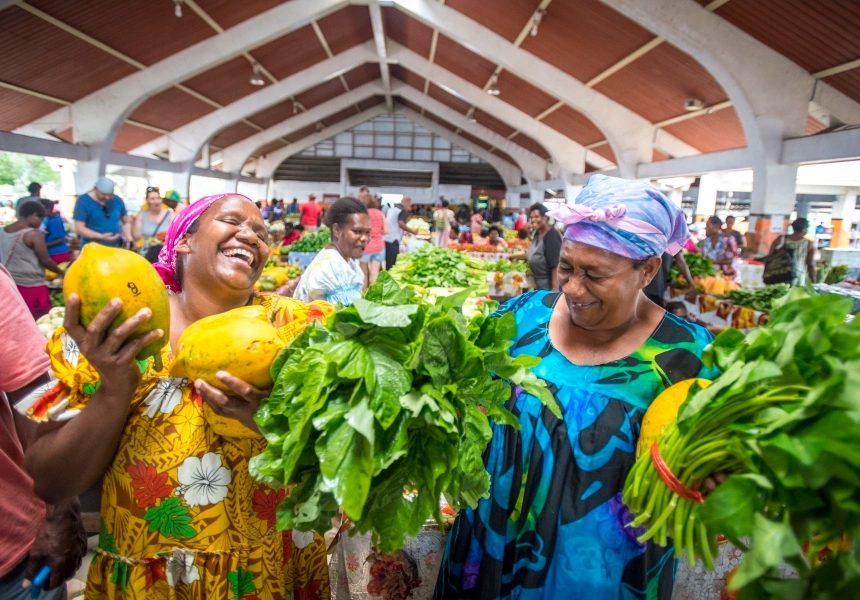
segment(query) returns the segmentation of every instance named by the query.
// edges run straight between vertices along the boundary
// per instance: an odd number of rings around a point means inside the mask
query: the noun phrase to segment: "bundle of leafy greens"
[[[694,385],[676,420],[667,426],[657,442],[657,457],[644,452],[629,473],[623,499],[637,517],[631,526],[648,526],[640,540],[652,538],[665,545],[672,536],[678,556],[684,547],[690,562],[699,556],[712,569],[716,534],[723,534],[747,554],[730,582],[730,589],[743,588],[738,599],[803,598],[825,599],[860,598],[860,358],[860,323],[845,321],[852,302],[834,295],[819,296],[795,287],[784,299],[776,300],[768,324],[745,335],[731,328],[718,336],[705,355],[706,364],[717,365],[723,374],[704,390]],[[696,497],[695,487],[710,475],[723,471],[732,475],[701,503]],[[796,569],[801,579],[781,580],[777,568],[783,560]]]
[[[758,311],[767,312],[771,310],[773,300],[780,298],[788,294],[790,285],[786,284],[774,284],[759,289],[739,288],[728,293],[727,298],[737,305],[753,309]]]
[[[519,427],[519,422],[505,407],[512,382],[542,400],[555,413],[561,416],[555,399],[530,369],[540,359],[524,356],[514,359],[506,352],[517,329],[513,315],[488,316],[493,303],[486,303],[481,314],[467,322],[460,310],[471,289],[427,303],[383,272],[362,298],[333,315],[325,326],[317,323],[295,338],[272,365],[274,386],[270,397],[262,402],[255,419],[268,441],[267,450],[251,460],[250,471],[255,478],[277,486],[296,486],[277,509],[277,527],[326,532],[340,505],[360,533],[371,531],[378,550],[388,553],[403,547],[404,535],[415,535],[431,515],[441,522],[439,502],[442,495],[455,510],[474,505],[489,492],[489,478],[481,457],[492,435],[489,419]]]
[[[684,252],[683,256],[688,266],[692,277],[714,275],[714,270],[712,261],[700,254],[696,253]],[[670,271],[670,280],[675,280],[681,276],[677,266],[673,262]]]
[[[478,294],[483,295],[489,291],[486,279],[486,271],[482,269],[484,262],[453,250],[445,249],[426,243],[420,250],[399,256],[396,264],[388,271],[397,281],[426,288],[431,287],[447,288],[475,286]]]
[[[316,232],[303,235],[291,245],[289,247],[289,252],[318,252],[324,249],[331,241],[331,231],[326,227],[322,227]]]

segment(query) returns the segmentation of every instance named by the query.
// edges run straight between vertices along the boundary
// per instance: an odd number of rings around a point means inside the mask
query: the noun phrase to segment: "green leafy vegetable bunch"
[[[440,521],[439,501],[443,494],[454,510],[474,505],[489,492],[489,478],[481,457],[492,435],[489,419],[519,427],[519,421],[503,406],[510,396],[510,381],[542,400],[554,413],[561,414],[551,394],[530,370],[540,359],[524,356],[513,358],[506,352],[517,328],[512,314],[488,317],[494,303],[485,303],[480,315],[466,321],[461,307],[473,290],[468,289],[430,304],[383,272],[362,298],[333,315],[325,326],[316,323],[292,341],[272,366],[274,386],[270,397],[262,402],[255,419],[268,442],[267,449],[250,462],[252,476],[276,486],[295,486],[277,509],[277,527],[326,532],[340,505],[360,533],[371,531],[377,548],[386,553],[402,548],[405,535],[416,535],[431,514]]]
[[[692,277],[715,275],[712,261],[707,258],[703,255],[698,253],[694,253],[684,252],[683,256],[688,266]],[[670,280],[674,280],[681,276],[677,267],[673,261],[670,271]]]
[[[787,297],[776,301],[768,323],[745,336],[732,328],[719,335],[705,354],[705,363],[718,366],[722,374],[705,390],[694,385],[676,420],[665,428],[657,443],[663,466],[645,451],[630,471],[624,490],[624,500],[636,517],[631,526],[648,525],[640,540],[653,538],[664,546],[672,536],[677,557],[684,548],[691,563],[699,556],[712,569],[716,534],[723,534],[747,554],[730,583],[732,589],[743,588],[738,600],[774,598],[860,598],[860,553],[856,536],[860,530],[860,324],[845,321],[852,302],[834,295],[816,296],[801,288],[793,288]],[[729,478],[701,503],[686,497],[709,476],[719,472],[730,473]],[[784,560],[797,570],[801,580],[781,580],[776,567]],[[686,489],[679,496],[659,473],[674,475]],[[820,558],[831,551],[829,560],[822,563]]]
[[[400,255],[395,265],[389,271],[397,281],[422,287],[467,287],[475,285],[479,295],[488,293],[488,285],[486,279],[486,271],[482,269],[484,262],[467,256],[463,253],[438,247],[430,244],[425,244],[418,251]]]
[[[501,272],[505,273],[510,272],[516,272],[525,273],[529,271],[528,263],[524,261],[511,261],[511,260],[502,258],[502,259],[487,261],[484,269],[491,272]]]
[[[317,232],[305,234],[289,246],[289,252],[318,252],[324,249],[331,241],[331,231],[326,227],[321,227]]]
[[[738,288],[728,293],[727,298],[735,304],[758,311],[765,312],[770,312],[773,300],[780,298],[788,294],[790,286],[787,284],[773,284],[760,289]]]

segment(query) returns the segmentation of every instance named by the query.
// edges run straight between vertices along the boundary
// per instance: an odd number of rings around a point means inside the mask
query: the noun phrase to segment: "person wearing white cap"
[[[106,177],[100,177],[92,190],[78,197],[73,214],[73,218],[76,232],[81,239],[82,245],[91,242],[95,242],[110,246],[121,247],[123,239],[127,240],[131,239],[129,227],[131,219],[127,213],[125,205],[122,199],[114,194],[114,182]]]

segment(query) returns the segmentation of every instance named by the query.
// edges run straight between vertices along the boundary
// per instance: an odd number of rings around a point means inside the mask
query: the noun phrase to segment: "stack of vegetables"
[[[63,325],[65,314],[65,306],[54,306],[49,312],[49,313],[39,318],[36,322],[37,326],[42,334],[48,339],[50,339],[54,331]]]
[[[728,293],[727,297],[733,304],[762,312],[770,312],[773,301],[788,294],[790,287],[788,284],[776,284],[766,286],[763,288],[754,290],[745,288],[738,288]]]
[[[427,244],[417,251],[401,255],[389,272],[398,282],[424,288],[462,288],[474,286],[477,295],[486,295],[489,291],[486,276],[486,265],[483,261],[453,250],[440,248],[433,245]]]
[[[694,283],[697,292],[711,295],[724,296],[737,289],[741,286],[735,281],[719,275],[702,276],[694,277]]]
[[[704,277],[711,276],[715,274],[712,261],[701,254],[684,252],[683,256],[690,271],[692,277]],[[670,280],[674,281],[682,277],[674,260],[670,270]]]
[[[255,419],[269,443],[265,451],[251,460],[251,476],[277,486],[295,486],[277,509],[278,528],[327,531],[340,506],[362,534],[369,531],[378,550],[389,553],[401,549],[406,535],[416,535],[431,515],[441,522],[440,499],[443,495],[454,510],[473,505],[488,493],[490,479],[481,457],[491,437],[489,419],[518,426],[518,420],[504,408],[512,381],[540,399],[556,414],[559,407],[541,381],[530,370],[540,359],[522,356],[514,359],[506,352],[517,327],[512,314],[489,318],[493,303],[486,303],[481,314],[468,321],[460,309],[473,290],[467,289],[429,305],[408,288],[402,288],[384,271],[363,297],[330,318],[325,326],[318,323],[308,327],[278,357],[270,369],[275,383],[269,398],[262,402]]]
[[[331,231],[326,227],[321,227],[317,232],[304,234],[295,242],[292,245],[285,247],[288,248],[287,253],[292,252],[303,252],[314,253],[319,252],[325,248],[331,241]]]
[[[739,599],[790,598],[843,599],[860,597],[860,339],[860,323],[845,321],[852,302],[834,295],[818,296],[794,287],[786,297],[776,301],[768,323],[745,336],[732,328],[717,337],[704,356],[705,365],[718,367],[722,374],[708,387],[693,385],[675,420],[668,421],[657,442],[644,447],[627,478],[623,499],[636,517],[630,527],[644,526],[639,540],[653,539],[664,545],[673,537],[677,557],[685,549],[690,563],[700,556],[708,568],[713,568],[717,534],[722,534],[747,554],[730,582],[730,589],[744,588]],[[720,472],[729,474],[728,479],[705,499],[698,490],[705,479]],[[797,570],[800,580],[781,581],[777,568],[784,561]]]
[[[420,235],[425,234],[430,235],[430,226],[428,222],[421,218],[417,217],[411,217],[407,222],[407,227],[415,231]]]
[[[505,253],[510,252],[509,248],[498,246],[494,246],[490,244],[451,243],[447,246],[451,249],[463,252],[492,253]]]
[[[254,288],[260,291],[273,291],[284,285],[290,280],[301,276],[302,272],[302,268],[297,265],[287,265],[283,266],[268,266],[262,273]]]

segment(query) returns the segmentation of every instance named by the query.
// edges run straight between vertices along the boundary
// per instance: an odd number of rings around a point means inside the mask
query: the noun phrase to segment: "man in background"
[[[311,233],[316,232],[319,226],[322,209],[316,201],[316,195],[311,193],[307,202],[300,206],[300,212],[301,216],[300,223],[304,228],[307,231]]]
[[[293,198],[292,202],[287,208],[287,214],[299,214],[299,207],[297,198]]]
[[[735,217],[730,215],[725,218],[725,226],[724,233],[727,235],[731,235],[736,241],[738,249],[742,249],[746,247],[746,241],[745,236],[738,231],[734,230]]]
[[[28,201],[39,201],[40,199],[42,185],[36,182],[33,182],[28,185],[29,196],[24,197],[20,198],[16,201],[15,205],[16,215],[22,204]]]
[[[411,198],[405,196],[400,203],[390,208],[386,216],[389,228],[389,233],[384,235],[386,260],[386,269],[391,269],[396,262],[404,232],[414,235],[418,233],[406,225],[412,206]]]
[[[0,314],[0,359],[4,367],[0,371],[0,490],[0,513],[3,525],[0,529],[0,598],[7,600],[23,600],[28,597],[32,579],[45,564],[52,570],[46,586],[51,590],[38,596],[43,600],[61,600],[66,597],[64,583],[74,576],[86,551],[86,536],[80,516],[78,499],[74,498],[60,504],[47,507],[35,494],[32,480],[24,468],[24,452],[35,439],[38,425],[14,409],[14,405],[49,382],[50,359],[44,350],[45,340],[29,313],[8,271],[0,265],[0,294],[4,309]]]
[[[122,199],[114,194],[114,182],[106,177],[100,177],[92,190],[78,197],[73,214],[75,229],[83,244],[94,242],[109,246],[118,247],[122,246],[123,239],[131,240],[130,229],[131,218],[127,213],[125,205]]]
[[[72,257],[72,252],[68,245],[64,221],[59,213],[55,210],[56,202],[48,199],[41,199],[41,202],[45,209],[45,219],[43,224],[45,231],[45,236],[46,246],[51,259],[58,264],[71,261]]]

